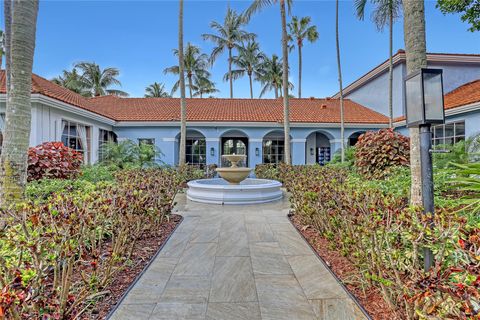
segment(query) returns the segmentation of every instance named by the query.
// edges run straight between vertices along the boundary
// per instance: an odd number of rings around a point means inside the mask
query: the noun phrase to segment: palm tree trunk
[[[181,121],[179,153],[179,164],[181,167],[185,165],[186,159],[186,114],[187,116],[185,93],[184,63],[183,38],[183,0],[179,0],[179,25],[178,46],[179,68],[181,105]]]
[[[286,19],[285,0],[280,0],[280,7],[282,30],[282,44],[283,66],[283,92],[284,114],[284,131],[285,139],[284,137],[285,163],[287,164],[291,164],[291,154],[290,135],[289,112],[289,105],[288,82],[288,39],[287,32]]]
[[[229,60],[228,58],[229,75],[230,93],[230,98],[233,98],[233,87],[232,70],[232,50],[233,49],[229,48]]]
[[[10,0],[6,0],[7,21],[11,24],[11,32],[7,37],[9,52],[6,57],[16,57],[7,61],[8,68],[7,72],[10,84],[7,88],[8,96],[6,112],[5,131],[2,152],[0,159],[0,204],[4,205],[8,203],[17,201],[23,198],[27,179],[27,163],[29,142],[31,126],[31,87],[33,60],[35,45],[36,27],[38,4],[38,0],[16,0],[12,11]]]
[[[298,98],[299,98],[303,97],[301,95],[302,77],[302,47],[300,44],[298,47],[298,54],[299,64],[299,68],[298,72],[299,72],[298,94]]]
[[[276,85],[275,87],[275,91],[274,89],[275,95],[275,99],[278,99],[278,89]]]
[[[4,38],[5,59],[6,81],[6,85],[7,101],[9,100],[8,97],[10,83],[11,73],[10,75],[11,63],[11,31],[12,9],[11,11],[12,1],[8,0],[4,2],[5,29]]]
[[[403,0],[404,18],[404,39],[405,43],[407,71],[409,74],[427,66],[426,47],[425,24],[424,0]],[[413,205],[422,205],[422,188],[421,169],[419,128],[409,128],[410,142],[410,158],[411,180],[411,196],[410,203]]]
[[[250,94],[252,100],[253,98],[253,88],[252,75],[250,74],[248,74],[249,78],[250,90]]]
[[[344,140],[344,112],[343,89],[342,80],[341,61],[340,56],[339,33],[339,0],[336,0],[336,47],[337,57],[338,79],[339,83],[340,101],[340,124],[341,156],[341,162],[343,163],[345,159]]]
[[[189,86],[189,93],[191,99],[193,97],[192,90],[193,83],[192,82],[192,75],[189,74],[188,76]]]
[[[392,128],[393,126],[393,9],[392,2],[393,0],[390,1],[389,22],[389,127]]]

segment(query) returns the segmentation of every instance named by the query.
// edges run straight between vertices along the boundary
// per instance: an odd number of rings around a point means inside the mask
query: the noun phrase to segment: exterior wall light
[[[424,210],[424,214],[434,215],[434,190],[433,177],[432,154],[431,127],[432,124],[440,124],[444,123],[444,107],[442,70],[422,68],[418,71],[407,76],[405,83],[406,121],[408,128],[418,127],[420,132],[420,161],[422,185],[422,202]],[[434,257],[432,252],[429,248],[424,248],[424,268],[427,272],[434,264]]]
[[[313,156],[314,154],[314,148],[310,148],[310,155]]]
[[[259,148],[257,148],[259,147],[255,148],[255,156],[257,156],[258,158],[259,154]]]
[[[210,154],[211,156],[215,156],[215,151],[214,147],[211,147],[210,150]]]

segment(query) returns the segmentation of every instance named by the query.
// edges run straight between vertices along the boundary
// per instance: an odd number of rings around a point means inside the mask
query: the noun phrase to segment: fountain
[[[205,203],[218,204],[255,204],[275,201],[281,199],[283,195],[281,188],[282,184],[274,180],[247,178],[252,170],[251,168],[239,167],[238,162],[245,159],[247,155],[223,155],[222,157],[231,163],[230,167],[217,168],[216,170],[221,178],[205,179],[196,180],[188,182],[187,198],[192,201]]]
[[[226,159],[231,163],[231,167],[227,167],[217,168],[216,171],[223,179],[227,181],[231,184],[237,185],[241,182],[246,179],[252,170],[251,168],[241,167],[238,166],[238,162],[246,159],[246,155],[237,155],[233,154],[231,155],[223,155],[222,158]]]

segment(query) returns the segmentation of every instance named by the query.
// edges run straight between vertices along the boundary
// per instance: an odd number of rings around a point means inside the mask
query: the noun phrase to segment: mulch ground
[[[109,286],[104,289],[110,292],[106,295],[94,305],[92,309],[82,315],[81,319],[105,319],[108,314],[118,302],[136,278],[144,269],[175,229],[182,219],[181,215],[170,215],[170,219],[162,224],[158,234],[154,235],[150,235],[137,240],[131,259],[132,263],[124,269],[117,273],[114,279]]]
[[[337,251],[332,248],[327,239],[323,238],[320,233],[310,226],[304,224],[299,217],[291,214],[290,219],[297,229],[302,233],[305,238],[327,265],[346,286],[350,293],[352,293],[370,316],[373,320],[392,320],[401,319],[400,315],[396,314],[394,310],[390,309],[378,290],[375,288],[363,288],[356,286],[353,279],[358,278],[358,271],[352,263],[347,258]]]

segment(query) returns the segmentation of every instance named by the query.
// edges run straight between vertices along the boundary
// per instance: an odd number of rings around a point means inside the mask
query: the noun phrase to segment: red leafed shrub
[[[46,142],[38,146],[29,148],[28,155],[28,181],[43,179],[41,178],[49,178],[68,179],[76,176],[79,172],[80,167],[83,161],[83,155],[80,153],[66,146],[61,142]]]
[[[371,178],[381,179],[388,175],[392,167],[397,166],[408,166],[410,161],[409,152],[410,154],[409,138],[402,135],[392,129],[382,129],[378,131],[368,131],[360,136],[355,147],[355,165],[359,173]]]

